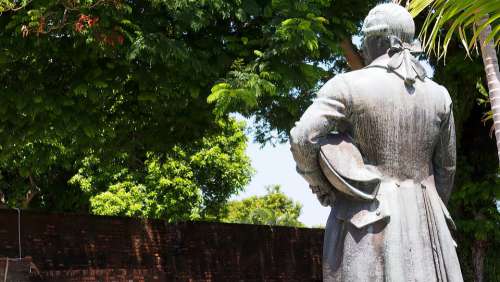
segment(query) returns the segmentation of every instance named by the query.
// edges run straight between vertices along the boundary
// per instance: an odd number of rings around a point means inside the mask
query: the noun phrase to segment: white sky
[[[252,166],[256,171],[250,183],[243,192],[232,199],[240,199],[255,195],[266,195],[265,187],[269,185],[277,184],[281,185],[282,192],[294,200],[302,204],[302,213],[299,220],[308,226],[326,225],[326,222],[330,209],[323,207],[309,189],[307,183],[303,179],[295,170],[295,163],[291,154],[288,143],[274,146],[268,145],[261,149],[259,144],[254,143],[250,141],[247,150],[247,155],[251,158]],[[251,135],[248,140],[252,140]]]

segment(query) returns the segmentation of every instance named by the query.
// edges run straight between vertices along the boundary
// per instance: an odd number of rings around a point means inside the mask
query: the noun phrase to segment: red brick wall
[[[21,215],[21,239],[23,256],[30,256],[40,272],[42,281],[297,281],[321,281],[321,258],[323,234],[322,229],[312,229],[198,222],[190,222],[175,224],[169,224],[159,220],[144,220],[116,217],[104,217],[69,214],[45,214],[23,211]],[[17,212],[12,210],[0,210],[0,257],[18,257]]]

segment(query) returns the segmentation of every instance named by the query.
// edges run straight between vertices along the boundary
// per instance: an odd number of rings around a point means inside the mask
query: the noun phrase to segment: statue
[[[415,27],[412,17],[404,8],[395,4],[380,4],[370,11],[363,24],[363,53],[368,65],[360,70],[337,75],[320,89],[316,99],[290,132],[291,149],[299,172],[307,181],[321,203],[332,208],[326,227],[323,254],[323,281],[463,281],[454,243],[450,230],[454,225],[445,204],[451,194],[456,162],[455,133],[451,99],[446,89],[426,77],[425,71],[413,54],[421,51],[420,44],[414,39]]]

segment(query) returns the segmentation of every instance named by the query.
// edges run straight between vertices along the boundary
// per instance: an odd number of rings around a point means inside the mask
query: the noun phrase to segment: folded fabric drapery
[[[396,36],[391,36],[390,39],[391,46],[388,53],[391,58],[388,63],[387,67],[391,70],[395,71],[402,76],[404,80],[407,85],[413,85],[415,82],[417,77],[422,80],[426,77],[426,72],[424,68],[413,54],[417,54],[423,52],[420,42],[417,40],[413,41],[411,44],[404,42]]]

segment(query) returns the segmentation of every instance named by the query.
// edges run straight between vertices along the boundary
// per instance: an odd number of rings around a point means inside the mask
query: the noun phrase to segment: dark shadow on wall
[[[321,281],[321,258],[323,238],[323,229],[317,229],[200,222],[190,222],[170,224],[160,220],[144,220],[128,218],[65,214],[38,213],[24,211],[21,215],[21,238],[23,257],[30,256],[39,271],[39,277],[32,276],[32,281],[243,281]],[[17,211],[0,209],[0,257],[18,257],[17,230]]]

